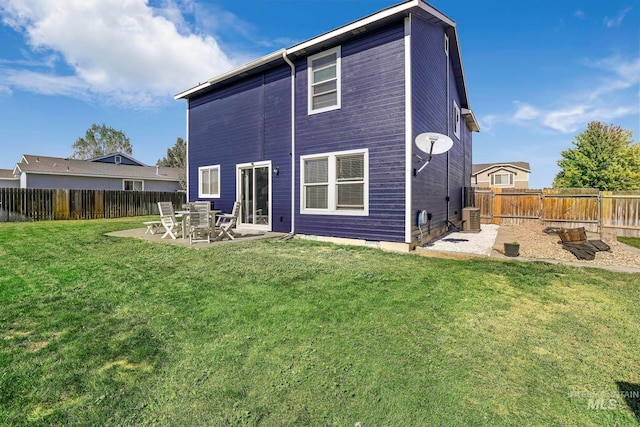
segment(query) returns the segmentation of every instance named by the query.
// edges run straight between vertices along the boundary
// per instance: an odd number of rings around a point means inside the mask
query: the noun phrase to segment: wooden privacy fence
[[[481,222],[507,225],[520,223],[529,220],[541,220],[547,225],[568,228],[583,227],[592,232],[608,231],[621,235],[640,237],[640,191],[614,192],[603,192],[593,189],[517,189],[479,188],[469,188],[467,203],[480,209]]]
[[[115,218],[158,214],[157,201],[170,201],[175,206],[181,206],[186,200],[185,193],[169,192],[155,192],[92,190],[29,189],[7,188],[0,188],[0,221],[28,221]]]

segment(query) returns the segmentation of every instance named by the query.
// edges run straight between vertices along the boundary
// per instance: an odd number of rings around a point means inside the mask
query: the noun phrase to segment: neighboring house
[[[214,200],[216,208],[229,212],[235,200],[241,201],[240,226],[298,234],[345,239],[405,250],[418,243],[418,236],[424,233],[423,243],[446,230],[451,221],[460,224],[463,205],[463,188],[470,186],[472,131],[480,131],[469,104],[455,22],[421,0],[410,0],[293,46],[266,56],[176,95],[176,99],[187,99],[188,200]],[[426,156],[414,143],[416,136],[429,131],[449,135],[455,144],[447,154],[436,155],[421,173],[416,173]],[[418,213],[425,210],[423,226],[418,228]]]
[[[489,187],[512,188],[528,188],[529,182],[530,166],[528,162],[504,162],[500,163],[473,164],[472,169],[472,176],[471,181],[473,187]]]
[[[12,170],[8,169],[0,169],[0,188],[20,188],[20,182],[19,178],[15,177]]]
[[[13,171],[13,175],[19,182],[19,187],[24,188],[57,189],[125,190],[173,192],[181,189],[178,177],[179,169],[163,167],[147,166],[126,154],[116,153],[89,160],[67,159],[63,158],[31,155],[23,155],[21,160],[16,165]]]

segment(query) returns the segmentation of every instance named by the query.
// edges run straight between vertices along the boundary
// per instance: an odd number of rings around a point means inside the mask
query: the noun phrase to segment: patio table
[[[185,232],[185,228],[187,224],[189,218],[190,212],[189,210],[181,210],[175,211],[176,217],[180,216],[182,219],[182,238],[186,238]],[[215,226],[215,219],[217,215],[221,213],[221,210],[210,210],[210,218],[209,216],[210,227],[211,225]]]

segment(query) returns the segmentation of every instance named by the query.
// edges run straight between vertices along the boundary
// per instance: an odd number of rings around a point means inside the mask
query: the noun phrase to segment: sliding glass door
[[[238,178],[237,182],[238,188],[238,199],[241,203],[240,218],[240,225],[267,230],[271,229],[271,162],[256,162],[250,164],[238,165]]]

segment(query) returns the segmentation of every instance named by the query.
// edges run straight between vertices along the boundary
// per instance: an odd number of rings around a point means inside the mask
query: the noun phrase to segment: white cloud
[[[37,54],[52,56],[58,53],[67,72],[63,73],[52,70],[34,70],[24,67],[0,67],[0,87],[15,87],[40,93],[62,94],[82,99],[95,96],[131,107],[143,108],[171,100],[171,95],[230,69],[240,64],[222,50],[218,42],[212,37],[190,31],[177,2],[165,0],[159,8],[151,8],[145,0],[79,0],[62,2],[57,0],[5,0],[0,7],[0,14],[3,23],[26,35],[30,48]],[[192,2],[184,1],[179,4],[189,6]]]
[[[516,121],[527,120],[532,120],[540,116],[540,111],[536,108],[528,104],[524,103],[516,102],[517,107],[516,112],[513,117]]]
[[[605,17],[603,21],[606,27],[619,27],[622,23],[625,17],[631,10],[631,8],[629,7],[619,12],[617,16],[613,18],[609,18],[608,16]]]
[[[485,116],[480,120],[484,130],[489,131],[495,126],[501,124],[542,127],[547,129],[565,134],[572,133],[585,126],[588,122],[596,120],[610,122],[620,118],[632,115],[640,115],[640,105],[638,101],[638,95],[634,97],[629,89],[640,84],[640,57],[630,59],[618,55],[594,61],[589,61],[584,64],[590,68],[589,74],[600,72],[600,78],[595,81],[588,81],[586,89],[574,92],[559,94],[555,100],[550,102],[545,106],[535,106],[526,102],[514,101],[514,108],[511,112],[494,113]]]

